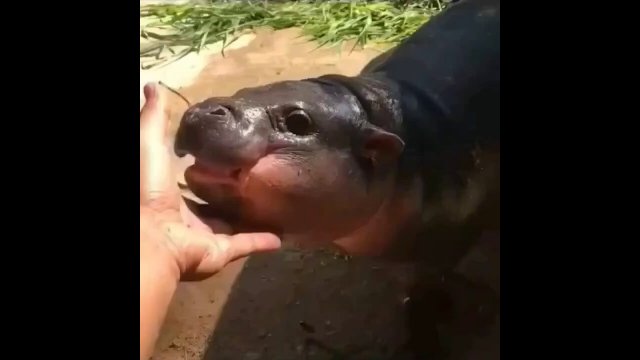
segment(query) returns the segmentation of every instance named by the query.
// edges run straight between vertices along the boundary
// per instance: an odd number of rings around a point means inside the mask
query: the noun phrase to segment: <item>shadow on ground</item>
[[[279,254],[255,256],[246,262],[244,270],[237,279],[212,338],[205,356],[206,360],[223,359],[382,359],[394,352],[405,340],[403,314],[407,296],[405,291],[410,280],[410,268],[379,263],[364,259],[347,259],[324,252],[299,252],[292,249]]]
[[[276,254],[255,256],[246,262],[242,272],[235,282],[204,356],[205,360],[258,359],[368,360],[415,359],[499,359],[499,262],[499,238],[489,238],[469,255],[460,268],[462,273],[444,277],[435,277],[413,266],[378,262],[368,259],[345,259],[326,252],[304,252],[289,250]],[[471,270],[478,279],[462,274]]]

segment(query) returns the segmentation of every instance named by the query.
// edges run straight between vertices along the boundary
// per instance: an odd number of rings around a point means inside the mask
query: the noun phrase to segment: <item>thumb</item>
[[[195,274],[201,274],[206,277],[211,274],[217,273],[229,263],[240,258],[248,256],[254,253],[276,250],[281,247],[281,241],[276,235],[269,233],[243,233],[231,236],[219,234],[208,234],[207,239],[209,243],[209,250],[195,270]]]
[[[231,236],[227,236],[228,241],[230,261],[236,260],[236,259],[250,255],[256,252],[260,252],[276,250],[281,247],[281,240],[276,235],[269,233],[242,233]]]

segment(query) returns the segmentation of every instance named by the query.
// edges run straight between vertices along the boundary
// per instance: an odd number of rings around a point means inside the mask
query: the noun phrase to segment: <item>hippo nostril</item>
[[[225,116],[227,113],[226,109],[220,106],[213,110],[208,112],[208,115]]]
[[[174,153],[180,158],[182,158],[189,154],[186,150],[179,148],[175,147],[177,148],[174,148]]]

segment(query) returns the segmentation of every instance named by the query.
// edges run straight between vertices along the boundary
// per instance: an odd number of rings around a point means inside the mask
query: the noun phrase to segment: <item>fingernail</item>
[[[144,90],[145,98],[148,100],[152,99],[156,97],[156,92],[157,92],[156,88],[156,84],[152,82],[149,82],[151,83],[147,83],[144,87]]]

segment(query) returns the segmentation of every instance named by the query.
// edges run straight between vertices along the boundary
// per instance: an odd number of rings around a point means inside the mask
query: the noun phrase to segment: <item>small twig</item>
[[[176,90],[172,88],[166,84],[161,81],[159,81],[159,84],[163,86],[167,89],[173,93],[178,96],[186,102],[189,107],[191,106],[191,103],[189,101],[189,100]]]

